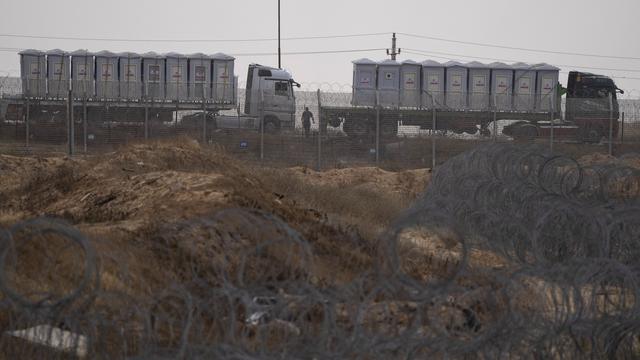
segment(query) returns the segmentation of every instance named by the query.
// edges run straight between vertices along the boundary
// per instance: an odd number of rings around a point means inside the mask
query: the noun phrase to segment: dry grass
[[[417,196],[416,188],[424,189],[426,185],[424,176],[417,176],[413,173],[383,174],[394,177],[393,184],[376,184],[375,172],[369,168],[362,168],[361,172],[354,174],[344,174],[342,179],[325,181],[316,179],[323,174],[306,169],[288,169],[256,168],[255,172],[264,184],[273,190],[278,196],[291,200],[298,206],[314,210],[325,215],[328,221],[339,226],[354,228],[369,241],[373,241],[382,231],[406,209]],[[341,178],[342,174],[338,171],[334,171],[335,177]]]

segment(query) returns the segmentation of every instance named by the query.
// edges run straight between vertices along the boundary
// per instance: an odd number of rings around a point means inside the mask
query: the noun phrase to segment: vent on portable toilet
[[[400,64],[394,60],[385,60],[378,63],[377,75],[378,105],[385,107],[398,107],[400,98]]]
[[[46,97],[46,68],[45,53],[39,50],[29,49],[20,52],[21,73],[22,87],[23,95],[27,97],[42,98]]]
[[[165,97],[165,57],[154,52],[148,52],[141,55],[142,59],[142,65],[143,71],[142,76],[144,89],[143,94],[144,98],[151,101],[158,100],[163,100]]]
[[[469,108],[472,110],[480,110],[485,111],[489,109],[490,105],[490,96],[489,98],[490,90],[489,86],[490,80],[490,68],[486,65],[476,61],[466,63],[469,73]]]
[[[59,49],[46,51],[47,59],[47,96],[51,98],[67,99],[68,93],[70,86],[70,58],[68,53]]]
[[[74,97],[81,99],[92,99],[95,95],[95,90],[94,77],[95,73],[94,68],[95,63],[94,54],[87,50],[81,49],[71,53],[71,85]]]
[[[432,60],[427,60],[421,63],[422,67],[422,107],[428,109],[436,108],[437,109],[443,108],[445,103],[445,68],[443,64]]]
[[[508,111],[512,109],[513,83],[513,76],[514,72],[512,66],[499,62],[495,62],[488,65],[491,69],[491,94],[490,98],[492,106],[499,111]]]
[[[411,60],[406,60],[401,63],[400,81],[401,85],[400,92],[400,106],[404,107],[415,108],[420,107],[421,101],[421,94],[420,90],[421,78],[421,64]]]
[[[456,61],[450,61],[444,64],[446,69],[446,92],[445,96],[446,107],[456,110],[464,110],[467,106],[467,82],[468,68],[463,64]]]
[[[96,76],[95,80],[96,84],[96,97],[99,99],[117,99],[119,95],[118,68],[118,55],[108,51],[101,51],[95,54],[95,58]]]
[[[353,61],[353,86],[352,105],[357,106],[375,106],[376,102],[376,75],[377,63],[369,59],[365,58]]]

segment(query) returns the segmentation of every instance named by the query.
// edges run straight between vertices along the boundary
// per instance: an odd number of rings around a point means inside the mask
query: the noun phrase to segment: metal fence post
[[[203,144],[206,144],[207,142],[207,125],[206,108],[206,104],[204,99],[203,98],[202,113],[203,125],[203,129],[202,140]],[[204,94],[204,89],[203,92]]]
[[[260,109],[259,113],[260,119],[260,159],[263,160],[264,158],[264,104],[264,94],[263,90],[261,90],[260,95]]]
[[[87,117],[88,115],[86,101],[86,96],[83,100],[83,148],[85,155],[87,152],[87,125],[88,121]]]
[[[321,160],[321,154],[322,126],[322,112],[321,108],[322,106],[321,97],[321,93],[320,89],[317,90],[318,112],[318,128],[317,151],[317,171],[321,171],[321,165],[322,167]]]
[[[27,97],[25,105],[26,109],[25,124],[26,136],[25,141],[26,147],[29,147],[30,137],[30,130],[29,126],[30,118],[30,107],[28,98]]]
[[[74,125],[73,106],[73,102],[72,91],[70,90],[68,91],[67,112],[67,123],[68,129],[67,133],[68,139],[68,153],[71,157],[74,152]]]
[[[494,94],[494,98],[493,115],[493,138],[494,142],[497,142],[497,94]]]
[[[554,150],[554,122],[553,101],[551,97],[549,98],[550,106],[550,153],[553,154]]]
[[[431,135],[432,141],[432,171],[435,169],[436,165],[436,132],[437,128],[436,123],[437,119],[435,101],[434,97],[432,95],[432,105],[433,103],[432,112],[432,137]]]
[[[149,136],[148,118],[149,112],[148,106],[145,102],[144,113],[144,139],[147,140]]]
[[[376,128],[375,149],[375,162],[377,166],[379,162],[380,138],[380,105],[376,106]]]
[[[610,107],[609,116],[609,136],[608,147],[609,155],[612,156],[613,154],[613,106],[612,95],[613,94],[609,93],[609,109]]]
[[[621,115],[621,136],[620,134],[621,140],[621,145],[624,145],[624,137],[625,119],[625,115],[624,111]]]

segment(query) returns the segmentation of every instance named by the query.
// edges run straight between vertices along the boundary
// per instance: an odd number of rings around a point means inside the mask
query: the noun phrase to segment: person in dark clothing
[[[309,132],[310,134],[311,122],[315,123],[315,120],[312,112],[310,112],[308,107],[305,107],[305,110],[302,115],[302,122],[304,130],[304,136],[308,138]]]

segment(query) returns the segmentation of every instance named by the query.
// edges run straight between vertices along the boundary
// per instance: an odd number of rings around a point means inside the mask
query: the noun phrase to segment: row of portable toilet
[[[352,104],[356,106],[374,106],[414,108],[465,110],[483,110],[496,109],[502,111],[553,111],[556,107],[557,84],[559,77],[559,68],[546,64],[531,65],[523,63],[509,65],[498,62],[487,65],[478,62],[462,63],[451,61],[444,64],[430,60],[420,63],[408,60],[401,63],[391,60],[377,62],[367,59],[354,60],[353,96]]]
[[[118,54],[106,51],[96,53],[80,50],[69,53],[59,50],[44,52],[36,50],[20,51],[23,94],[28,97],[47,98],[66,98],[71,88],[75,98],[106,100],[124,99],[129,100],[147,99],[152,100],[192,101],[210,101],[230,103],[235,100],[234,58],[220,53],[210,56],[201,53],[185,55],[175,53],[159,54],[153,52],[142,54],[127,52]]]

